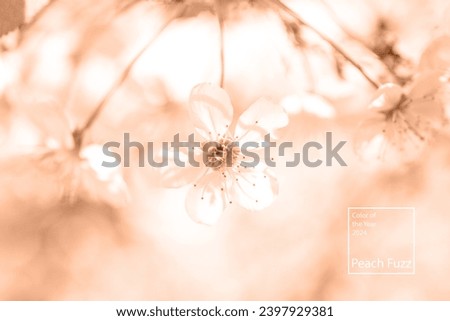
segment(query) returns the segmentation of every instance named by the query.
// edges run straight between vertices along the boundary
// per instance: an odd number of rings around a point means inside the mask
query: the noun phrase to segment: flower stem
[[[305,22],[298,14],[283,3],[279,0],[261,0],[272,6],[274,6],[278,9],[283,11],[292,18],[299,24],[307,27],[315,33],[326,42],[337,52],[341,55],[361,73],[367,80],[371,85],[377,89],[380,85],[377,81],[373,80],[364,70],[362,66],[346,53],[340,46],[327,36],[314,27]]]
[[[220,75],[219,86],[223,88],[225,75],[225,66],[224,45],[224,14],[223,9],[224,9],[222,0],[217,0],[215,1],[216,13],[218,20],[220,31]]]

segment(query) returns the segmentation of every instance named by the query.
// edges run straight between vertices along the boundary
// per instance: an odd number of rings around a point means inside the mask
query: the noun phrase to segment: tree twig
[[[367,50],[371,52],[379,62],[381,62],[388,72],[395,78],[397,82],[402,83],[403,79],[397,74],[392,66],[389,66],[383,58],[385,58],[377,52],[371,46],[358,36],[352,32],[343,24],[341,20],[337,14],[329,4],[324,0],[320,0],[320,1],[329,13],[331,17],[334,21],[349,38],[357,42],[363,46]]]
[[[268,4],[284,12],[301,25],[306,26],[315,33],[326,42],[337,52],[341,55],[359,71],[367,80],[373,87],[377,88],[380,86],[377,81],[373,80],[365,71],[362,66],[351,57],[336,43],[330,38],[314,27],[305,22],[298,14],[283,3],[279,0],[261,0]]]
[[[220,65],[221,71],[220,69],[220,74],[219,87],[223,87],[224,83],[225,73],[225,65],[224,44],[224,19],[223,4],[222,0],[216,0],[215,3],[216,10],[216,14],[218,19],[220,31]]]

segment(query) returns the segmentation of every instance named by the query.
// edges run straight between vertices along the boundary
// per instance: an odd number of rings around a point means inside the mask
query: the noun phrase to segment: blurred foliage
[[[0,0],[0,202],[0,299],[119,299],[123,300],[236,299],[272,300],[411,299],[449,299],[447,276],[450,262],[445,244],[449,244],[447,191],[450,184],[450,162],[448,122],[448,42],[448,3],[443,0],[364,0],[315,1],[241,0],[163,0],[37,1]],[[254,213],[232,205],[214,228],[191,222],[183,205],[187,189],[162,189],[159,177],[152,168],[123,168],[107,177],[85,152],[113,139],[120,142],[127,131],[136,141],[160,143],[171,139],[175,133],[188,134],[193,130],[187,119],[189,93],[196,84],[204,82],[219,83],[221,77],[234,105],[236,117],[262,95],[281,104],[289,115],[290,123],[280,134],[280,139],[300,146],[310,140],[324,141],[324,133],[331,130],[338,139],[349,141],[343,155],[349,167],[276,168],[280,183],[280,195],[269,208]],[[419,74],[438,69],[443,77],[435,103],[443,106],[442,124],[420,149],[407,149],[416,156],[404,163],[361,160],[356,151],[362,121],[373,116],[376,99],[384,95],[370,84],[396,83],[404,95],[417,99],[426,96],[411,96]],[[415,206],[417,210],[417,270],[422,272],[414,276],[358,279],[347,276],[347,206]],[[395,103],[376,105],[385,111],[375,124],[391,124],[390,114],[405,114]],[[120,176],[121,186],[119,194],[108,192]],[[392,145],[389,139],[403,135],[383,136],[383,147]],[[413,131],[404,121],[402,129],[409,134]]]

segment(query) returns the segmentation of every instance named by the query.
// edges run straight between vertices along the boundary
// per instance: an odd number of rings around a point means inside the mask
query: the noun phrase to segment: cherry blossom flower
[[[253,211],[261,210],[269,206],[273,201],[278,192],[278,186],[277,179],[269,168],[261,162],[253,167],[241,165],[246,158],[241,152],[240,147],[246,142],[255,142],[260,145],[267,133],[271,133],[275,130],[286,126],[288,122],[288,117],[283,108],[263,98],[258,100],[245,110],[236,122],[232,122],[233,118],[233,107],[227,93],[222,88],[206,83],[195,86],[190,95],[190,116],[198,136],[197,142],[201,142],[201,147],[194,150],[194,154],[200,166],[162,168],[162,180],[168,185],[174,187],[190,184],[191,188],[187,194],[185,203],[187,212],[194,221],[209,225],[216,223],[227,206],[235,202],[244,208]],[[204,148],[206,143],[214,143],[210,148]],[[183,154],[180,159],[187,160],[187,155]]]
[[[369,117],[360,124],[356,139],[355,146],[359,155],[365,160],[383,160],[396,164],[416,160],[424,148],[433,138],[436,131],[442,129],[446,122],[444,111],[445,105],[447,104],[445,91],[447,91],[446,81],[438,71],[429,71],[418,75],[411,84],[404,87],[391,83],[384,84],[379,88],[369,106]]]
[[[61,199],[71,203],[79,198],[83,198],[115,205],[122,205],[128,198],[127,188],[122,176],[121,168],[108,168],[101,165],[103,161],[111,161],[103,154],[102,145],[96,144],[90,144],[84,145],[80,144],[79,137],[71,131],[68,119],[64,112],[53,102],[28,99],[16,112],[15,118],[24,119],[22,130],[29,131],[25,136],[12,133],[8,139],[8,145],[19,145],[9,153],[9,159],[26,157],[27,163],[33,166],[28,170],[37,170],[54,180],[58,187]]]
[[[55,175],[57,183],[61,186],[61,198],[71,204],[79,198],[86,198],[95,201],[100,201],[115,205],[122,205],[128,200],[128,194],[126,185],[123,179],[121,171],[117,168],[107,168],[101,165],[106,156],[103,154],[102,145],[92,144],[84,147],[77,151],[76,148],[66,146],[46,149],[39,152],[34,156],[37,161],[40,170]]]
[[[442,93],[446,102],[445,109],[445,114],[448,121],[450,118],[450,103],[449,105],[450,98],[450,35],[444,34],[432,40],[428,45],[424,51],[421,57],[419,65],[419,70],[423,72],[432,71],[437,72],[441,74],[441,79],[442,83],[445,88]]]

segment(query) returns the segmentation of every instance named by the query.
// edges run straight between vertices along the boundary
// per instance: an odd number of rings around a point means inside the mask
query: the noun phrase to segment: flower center
[[[405,109],[408,108],[409,104],[411,103],[411,99],[407,97],[407,96],[403,94],[400,99],[395,106],[395,107],[387,111],[382,112],[386,116],[386,121],[395,121],[395,118],[396,120],[398,114],[404,112]]]
[[[240,149],[238,145],[229,138],[223,138],[219,140],[207,142],[202,145],[204,156],[204,161],[206,166],[214,169],[215,170],[221,170],[227,167],[231,167],[235,165],[238,157],[240,153]]]

